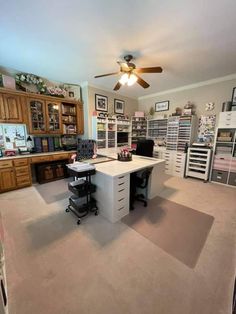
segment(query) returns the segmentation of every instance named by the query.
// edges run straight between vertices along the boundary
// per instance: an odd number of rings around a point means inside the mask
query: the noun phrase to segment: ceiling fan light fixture
[[[124,73],[121,77],[119,81],[120,83],[120,84],[124,85],[128,82],[129,78],[129,75],[126,73]]]
[[[136,83],[138,79],[136,75],[132,74],[131,74],[128,79],[127,85],[130,86],[131,86]]]

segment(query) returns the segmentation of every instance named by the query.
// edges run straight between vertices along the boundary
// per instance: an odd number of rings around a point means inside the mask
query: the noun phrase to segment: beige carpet
[[[164,250],[169,254],[176,258],[188,266],[194,268],[206,240],[214,219],[214,217],[187,207],[159,197],[156,197],[148,202],[148,206],[146,209],[140,202],[135,202],[135,210],[131,211],[129,215],[123,218],[122,222],[126,224]]]
[[[36,184],[35,187],[36,189],[45,201],[45,202],[49,204],[52,203],[68,198],[72,193],[68,190],[68,182],[72,181],[74,179],[70,178],[66,178],[66,179],[59,180],[42,184]]]
[[[64,212],[68,199],[47,203],[35,186],[0,195],[0,206],[5,234],[5,257],[9,298],[10,314],[141,314],[229,314],[232,302],[233,281],[235,273],[236,257],[236,194],[234,189],[212,184],[204,184],[196,180],[176,178],[172,178],[166,181],[165,188],[159,195],[179,204],[215,217],[215,219],[194,269],[190,268],[124,223],[111,224],[101,216],[88,216],[78,228],[74,215]]]

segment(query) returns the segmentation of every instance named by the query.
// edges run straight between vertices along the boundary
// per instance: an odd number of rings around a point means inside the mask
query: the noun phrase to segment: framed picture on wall
[[[123,100],[115,99],[114,100],[114,112],[118,114],[124,114],[124,108],[125,102]]]
[[[155,112],[165,111],[169,110],[169,101],[163,101],[161,102],[156,102],[155,105]]]
[[[101,95],[97,94],[95,94],[95,109],[96,111],[100,111],[107,112],[108,110],[108,97],[106,96]]]

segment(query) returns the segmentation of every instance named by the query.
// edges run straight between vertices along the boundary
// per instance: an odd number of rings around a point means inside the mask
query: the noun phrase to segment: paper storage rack
[[[181,116],[179,120],[178,139],[177,150],[180,151],[185,151],[186,145],[189,147],[192,143],[194,134],[194,131],[196,123],[196,117],[194,116]]]
[[[149,138],[151,138],[163,141],[164,140],[166,139],[167,131],[167,119],[151,119],[153,120],[148,120],[148,127],[147,125],[148,130],[148,134],[147,134]]]
[[[208,148],[190,147],[189,146],[187,156],[186,177],[192,177],[201,179],[205,181],[209,179],[210,168],[211,162],[211,149]]]
[[[175,116],[177,117],[170,117],[168,120],[167,129],[167,133],[166,146],[167,150],[172,150],[176,151],[177,149],[178,140],[179,122],[179,116]]]

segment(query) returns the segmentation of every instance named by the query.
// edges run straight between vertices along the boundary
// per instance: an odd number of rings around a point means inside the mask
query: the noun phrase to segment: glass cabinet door
[[[29,102],[29,106],[30,122],[30,132],[33,133],[45,133],[46,129],[45,116],[45,105],[44,101],[39,100],[35,100],[31,99]]]
[[[60,111],[61,113],[60,103],[48,102],[46,103],[47,117],[48,118],[47,125],[48,131],[51,133],[60,133],[61,131],[61,116]]]

